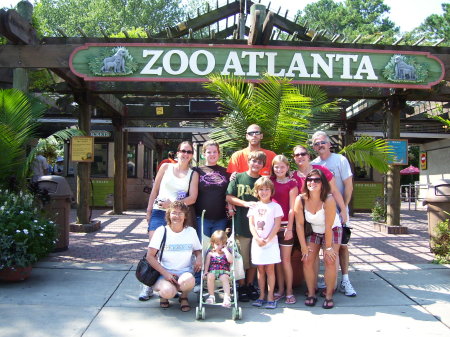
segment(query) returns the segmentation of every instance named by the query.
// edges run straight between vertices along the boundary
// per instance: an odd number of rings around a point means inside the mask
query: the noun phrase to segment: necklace
[[[277,176],[276,181],[279,183],[285,183],[289,181],[289,178],[287,177],[285,177],[281,179],[280,180]]]

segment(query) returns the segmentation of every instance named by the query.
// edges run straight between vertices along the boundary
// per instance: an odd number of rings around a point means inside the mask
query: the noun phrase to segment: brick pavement
[[[417,211],[408,209],[407,204],[402,204],[401,224],[408,227],[409,233],[404,235],[390,235],[374,231],[369,213],[357,213],[351,219],[351,226],[353,227],[352,238],[350,242],[350,263],[356,269],[364,264],[370,264],[371,268],[377,269],[392,263],[403,262],[413,264],[429,263],[434,259],[429,250],[426,209],[419,207]],[[143,210],[126,211],[124,215],[109,215],[110,210],[93,210],[92,219],[101,220],[101,229],[93,233],[70,233],[69,250],[52,254],[45,260],[58,262],[99,263],[135,263],[144,253],[147,241],[145,214]],[[76,211],[72,209],[70,221],[74,223],[76,216]]]

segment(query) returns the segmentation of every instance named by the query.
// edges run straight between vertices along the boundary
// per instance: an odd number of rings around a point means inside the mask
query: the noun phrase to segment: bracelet
[[[284,231],[293,231],[291,229],[287,229]]]
[[[331,251],[334,249],[331,247],[326,248],[327,251]]]

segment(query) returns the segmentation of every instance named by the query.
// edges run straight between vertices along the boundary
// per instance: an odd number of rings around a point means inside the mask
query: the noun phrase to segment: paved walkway
[[[327,311],[321,308],[322,298],[314,308],[304,306],[304,286],[295,289],[297,304],[289,305],[280,300],[277,309],[271,310],[252,307],[250,303],[237,303],[243,309],[243,320],[231,321],[231,310],[218,307],[206,307],[206,321],[195,321],[195,309],[183,314],[174,300],[168,310],[160,309],[157,296],[146,302],[137,301],[140,286],[134,275],[135,262],[143,255],[147,241],[145,218],[143,211],[132,211],[120,216],[110,216],[104,211],[95,210],[92,217],[102,221],[102,229],[94,233],[71,233],[68,251],[53,254],[44,261],[34,266],[30,280],[18,283],[0,283],[0,337],[146,337],[152,334],[170,336],[179,336],[191,333],[198,337],[209,337],[215,333],[229,337],[248,337],[279,335],[285,337],[327,335],[351,337],[355,336],[378,337],[404,336],[413,337],[433,336],[446,337],[450,336],[450,266],[431,264],[433,256],[429,253],[426,214],[423,210],[403,212],[402,222],[411,232],[406,235],[387,235],[373,231],[369,214],[357,214],[352,218],[353,234],[350,247],[352,271],[350,277],[359,295],[351,298],[339,293],[334,294],[335,308]],[[196,294],[190,294],[189,299],[194,309],[198,302]]]

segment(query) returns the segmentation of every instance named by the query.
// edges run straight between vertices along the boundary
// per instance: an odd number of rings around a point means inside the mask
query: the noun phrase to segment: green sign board
[[[371,210],[374,206],[375,202],[377,198],[383,198],[384,193],[383,190],[383,183],[373,182],[368,182],[354,181],[354,188],[352,198],[353,209],[362,211],[363,210]]]
[[[258,81],[264,73],[292,79],[293,83],[304,83],[322,85],[403,88],[428,88],[440,82],[444,76],[444,66],[441,60],[427,52],[361,49],[302,47],[195,44],[143,44],[86,44],[75,49],[71,55],[69,65],[74,73],[88,81],[151,81],[198,82],[207,81],[207,76],[211,74],[233,75],[243,77],[250,81]]]
[[[91,178],[92,184],[92,199],[90,202],[90,206],[95,206],[112,207],[114,199],[114,182],[113,178]]]

